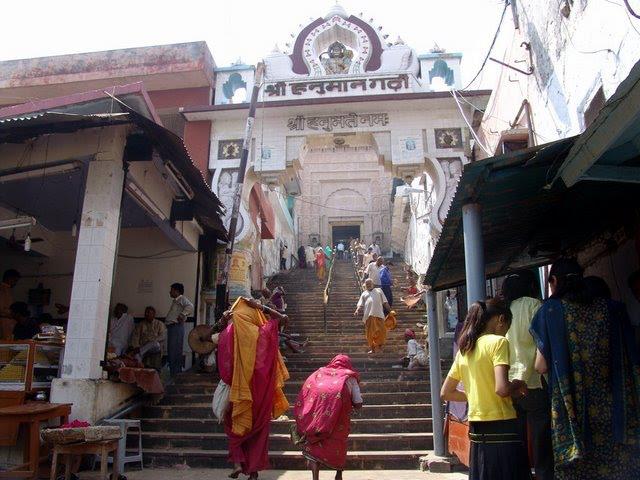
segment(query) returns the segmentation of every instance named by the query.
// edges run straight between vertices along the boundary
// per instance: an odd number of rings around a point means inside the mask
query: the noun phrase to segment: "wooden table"
[[[59,417],[61,424],[67,423],[71,408],[71,404],[58,404],[42,402],[28,402],[21,405],[0,408],[0,430],[4,430],[10,427],[24,423],[28,425],[28,441],[24,451],[24,464],[17,467],[18,469],[0,472],[0,478],[20,478],[37,479],[40,460],[40,423],[54,419]]]
[[[108,441],[86,442],[62,445],[58,444],[54,445],[53,456],[50,475],[50,480],[55,480],[59,455],[67,455],[64,480],[69,480],[71,473],[71,467],[74,457],[90,454],[100,455],[101,469],[101,480],[108,480],[108,459],[109,453],[113,452],[113,466],[112,471],[114,475],[110,478],[117,479],[119,476],[118,451],[118,446],[119,440],[106,440]]]

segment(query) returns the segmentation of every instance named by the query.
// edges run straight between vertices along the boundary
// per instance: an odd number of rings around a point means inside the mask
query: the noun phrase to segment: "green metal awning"
[[[604,106],[592,124],[580,135],[529,149],[487,159],[466,165],[429,266],[425,283],[435,291],[463,284],[465,279],[462,214],[462,206],[468,203],[479,203],[482,208],[482,230],[487,278],[500,276],[516,269],[548,264],[560,255],[575,254],[597,236],[604,238],[625,227],[634,232],[640,216],[640,67],[639,61]]]
[[[602,108],[594,121],[580,136],[568,154],[565,161],[556,174],[556,179],[561,179],[564,184],[570,187],[583,180],[640,183],[640,163],[638,159],[640,152],[640,62],[638,62]]]
[[[462,206],[468,203],[479,203],[482,208],[482,230],[487,278],[497,277],[519,268],[548,264],[560,255],[574,253],[602,232],[616,230],[634,220],[640,192],[640,185],[605,182],[580,182],[571,189],[559,184],[554,188],[547,187],[578,138],[572,137],[545,145],[473,163],[466,166],[429,266],[425,283],[436,291],[460,285],[465,282],[465,265],[463,239]]]

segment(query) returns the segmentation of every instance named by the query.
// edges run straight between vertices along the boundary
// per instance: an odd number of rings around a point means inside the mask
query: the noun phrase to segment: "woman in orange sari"
[[[239,298],[231,309],[232,319],[224,331],[220,333],[217,356],[221,380],[230,386],[229,402],[230,407],[224,418],[224,425],[229,443],[229,461],[235,465],[229,477],[236,478],[242,473],[249,476],[250,480],[257,480],[259,471],[269,468],[268,452],[269,448],[269,426],[272,418],[277,418],[287,410],[289,405],[283,392],[284,383],[289,377],[278,347],[279,343],[278,329],[280,321],[286,316],[266,307],[251,299]],[[270,320],[262,313],[267,311],[271,316]]]
[[[359,386],[359,373],[353,369],[350,359],[347,355],[337,355],[328,365],[317,370],[307,378],[299,395],[294,410],[297,432],[303,447],[303,454],[310,462],[314,480],[319,480],[320,464],[337,471],[335,479],[341,480],[346,461],[347,441],[350,431],[350,415],[353,408],[360,409],[363,402]]]

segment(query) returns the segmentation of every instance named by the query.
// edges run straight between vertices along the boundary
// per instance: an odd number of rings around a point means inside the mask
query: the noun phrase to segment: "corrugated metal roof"
[[[13,117],[5,118],[0,118],[0,123],[18,122],[21,121],[32,120],[36,118],[42,117],[47,113],[45,112],[37,112],[31,114]]]
[[[465,283],[465,267],[462,216],[462,206],[468,203],[479,203],[482,208],[482,229],[487,277],[495,277],[523,267],[547,264],[562,254],[573,253],[599,233],[618,228],[634,218],[640,186],[631,184],[617,184],[606,182],[581,182],[569,190],[563,186],[552,189],[546,187],[578,137],[572,137],[532,149],[492,158],[467,165],[462,177],[426,274],[426,283],[436,291]]]
[[[15,116],[5,116],[0,122],[0,143],[18,143],[44,134],[73,132],[82,129],[130,123],[137,125],[151,141],[163,158],[175,165],[195,193],[194,202],[196,216],[207,230],[216,232],[216,236],[221,239],[226,238],[226,232],[221,219],[221,203],[198,168],[194,164],[182,139],[155,122],[119,101],[114,102],[109,98],[94,96],[87,100],[87,93],[68,97],[74,102],[78,97],[83,101],[64,105],[55,99],[44,102],[59,102],[54,111],[21,112]]]

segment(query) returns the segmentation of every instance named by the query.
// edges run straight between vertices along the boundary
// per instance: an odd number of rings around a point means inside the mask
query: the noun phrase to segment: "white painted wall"
[[[557,2],[540,2],[536,0],[518,0],[517,9],[520,29],[515,30],[510,8],[504,21],[498,41],[492,55],[523,70],[530,64],[528,53],[520,46],[523,41],[531,44],[534,72],[528,76],[489,62],[486,75],[499,74],[482,123],[482,136],[490,151],[495,151],[501,132],[508,129],[524,99],[528,99],[531,105],[536,145],[581,133],[585,127],[583,119],[584,112],[598,89],[602,86],[605,97],[609,98],[640,57],[640,21],[630,17],[621,2],[575,0],[567,19],[560,12]],[[519,125],[526,126],[526,121],[522,120]],[[487,155],[479,151],[482,157]]]
[[[441,128],[462,128],[463,142],[467,135],[466,125],[452,97],[418,102],[405,101],[385,102],[372,102],[331,106],[317,106],[267,109],[258,113],[254,130],[255,151],[259,152],[262,146],[270,147],[272,157],[269,162],[279,163],[283,169],[287,162],[293,161],[292,152],[287,152],[287,141],[291,139],[327,133],[316,130],[293,131],[288,128],[288,119],[297,115],[316,116],[355,113],[387,113],[389,121],[388,125],[371,127],[364,125],[356,129],[337,129],[333,132],[373,132],[377,140],[383,137],[388,138],[388,143],[378,145],[380,154],[385,156],[385,161],[407,170],[414,169],[417,175],[425,171],[424,164],[415,166],[403,165],[401,143],[406,136],[413,136],[422,140],[424,156],[430,158],[428,172],[435,187],[433,208],[437,209],[444,199],[447,189],[455,190],[455,182],[449,186],[441,166],[441,160],[456,158],[466,164],[464,143],[457,148],[436,148],[435,130]],[[239,115],[234,112],[217,119],[215,114],[208,114],[212,124],[210,168],[214,171],[214,186],[222,168],[237,168],[240,160],[222,160],[217,158],[219,141],[242,137],[245,119],[243,115]],[[407,254],[406,260],[418,271],[424,273],[430,259],[430,253],[433,249],[433,234],[437,234],[438,227],[424,222],[416,223],[416,214],[412,218],[413,225],[397,252]],[[267,241],[262,241],[264,276],[277,271],[279,254],[276,246]],[[304,159],[298,158],[303,163],[299,174],[303,187],[302,196],[313,194],[312,171],[304,166]],[[392,232],[385,230],[385,249],[389,247]],[[373,172],[374,178],[388,181],[390,189],[390,177]],[[466,116],[471,119],[471,106],[464,105]],[[297,245],[293,240],[286,242],[294,252]],[[477,97],[476,101],[481,107],[487,98]],[[331,176],[331,169],[322,174],[327,178]],[[271,201],[275,211],[279,209],[277,202]],[[336,170],[335,177],[342,178],[342,173]],[[372,230],[365,225],[365,236]],[[385,228],[393,230],[397,224]],[[421,210],[417,215],[425,215]]]
[[[185,295],[194,303],[196,294],[197,253],[179,250],[156,228],[130,228],[121,230],[118,256],[112,294],[112,304],[120,302],[128,305],[130,314],[137,317],[143,317],[145,306],[154,306],[159,317],[164,317],[170,307],[169,286],[176,281],[185,285]],[[161,252],[167,252],[154,258],[127,258],[124,256],[147,257]]]
[[[168,292],[170,283],[179,282],[185,284],[185,294],[194,302],[196,291],[197,253],[178,250],[157,228],[131,228],[121,230],[118,260],[111,298],[111,304],[121,302],[129,306],[132,316],[141,317],[147,304],[156,307],[159,316],[163,317],[168,310],[170,303]],[[77,239],[71,236],[69,232],[52,232],[50,243],[55,246],[51,256],[42,256],[28,255],[23,252],[4,249],[0,253],[0,273],[10,268],[16,268],[23,276],[13,292],[15,300],[26,301],[29,289],[36,288],[39,282],[46,288],[51,289],[51,305],[43,307],[43,312],[50,313],[56,318],[54,303],[68,305],[70,300]],[[155,259],[125,259],[122,255],[143,257],[169,250],[171,251]],[[40,244],[35,243],[33,249],[34,253]]]
[[[329,133],[321,130],[290,130],[287,125],[288,119],[302,114],[306,117],[355,113],[388,113],[389,125],[360,125],[357,129],[341,128],[336,127],[330,133],[373,132],[389,132],[391,142],[387,160],[391,160],[401,165],[401,141],[404,137],[412,135],[424,139],[424,155],[432,158],[458,156],[464,151],[464,147],[458,148],[436,148],[435,128],[462,128],[464,137],[466,126],[452,98],[445,98],[420,102],[410,101],[365,102],[331,106],[312,106],[293,109],[267,109],[263,112],[258,112],[254,128],[254,145],[257,153],[262,145],[271,147],[272,159],[279,159],[283,169],[286,162],[286,138]],[[208,119],[213,120],[211,142],[210,169],[237,168],[240,160],[223,160],[217,158],[219,140],[242,139],[246,118],[245,113],[236,115],[232,118],[216,119],[214,115],[206,114]],[[472,117],[470,107],[465,105],[465,112],[468,118]],[[481,107],[485,101],[478,97],[477,102]],[[304,171],[300,171],[300,177],[304,178]],[[255,163],[261,162],[257,157]]]

